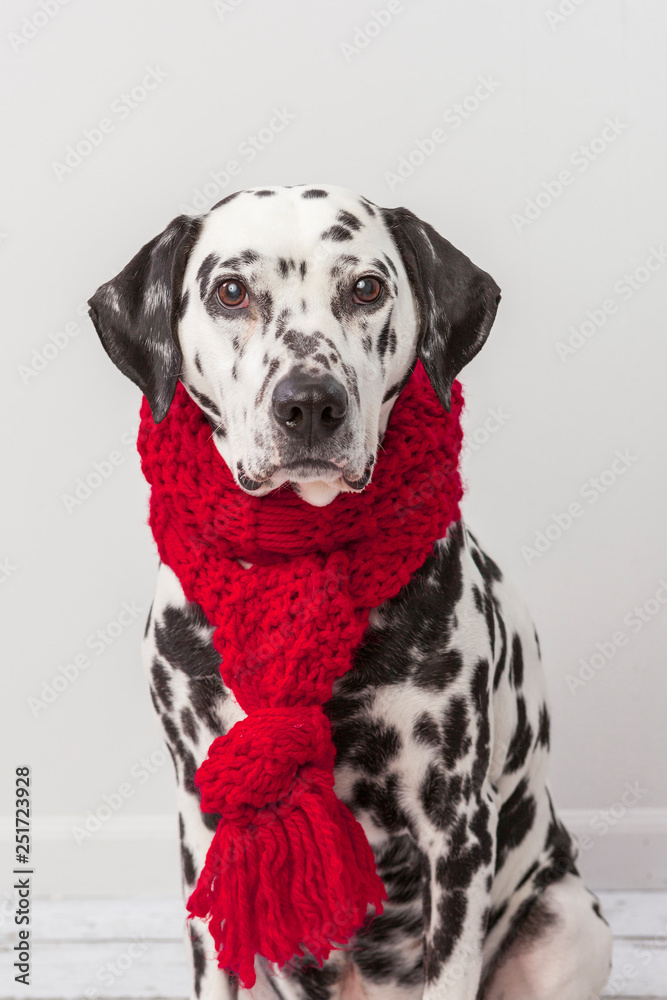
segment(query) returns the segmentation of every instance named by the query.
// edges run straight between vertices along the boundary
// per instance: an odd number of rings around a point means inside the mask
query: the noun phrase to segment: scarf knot
[[[333,787],[334,752],[329,722],[320,705],[298,706],[257,710],[236,724],[228,734],[217,738],[210,747],[208,757],[197,772],[196,783],[201,792],[201,809],[206,812],[220,813],[226,821],[246,825],[263,820],[260,811],[270,806],[271,814],[290,808],[307,790],[319,785],[323,788]]]

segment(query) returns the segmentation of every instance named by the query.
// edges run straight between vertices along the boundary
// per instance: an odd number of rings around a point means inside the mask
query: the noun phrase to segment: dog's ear
[[[418,304],[420,326],[417,351],[431,383],[445,409],[450,410],[452,384],[458,373],[481,349],[491,329],[500,299],[500,289],[490,275],[480,269],[431,227],[405,208],[382,209],[384,220],[399,250]]]
[[[182,358],[176,336],[183,278],[188,258],[202,226],[201,219],[182,215],[173,220],[162,233],[146,244],[116,277],[100,286],[88,302],[90,316],[104,347],[114,364],[141,389],[147,398],[155,421],[160,422],[168,413],[178,382]]]

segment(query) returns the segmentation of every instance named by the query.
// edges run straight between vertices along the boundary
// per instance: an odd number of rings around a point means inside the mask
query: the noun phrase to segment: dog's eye
[[[234,309],[243,308],[248,305],[249,299],[246,287],[243,283],[235,279],[230,279],[221,283],[216,291],[222,305],[229,309]]]
[[[382,284],[377,278],[370,276],[364,276],[355,283],[353,291],[353,295],[356,302],[363,304],[375,302],[381,295],[383,288]]]

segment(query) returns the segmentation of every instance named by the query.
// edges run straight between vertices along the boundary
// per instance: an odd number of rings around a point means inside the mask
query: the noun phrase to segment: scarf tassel
[[[333,791],[333,751],[328,721],[319,706],[312,708],[272,709],[253,713],[215,741],[197,774],[204,810],[222,813],[196,887],[188,901],[189,915],[207,920],[222,969],[235,974],[246,989],[255,985],[255,955],[282,966],[298,955],[321,964],[334,948],[343,947],[365,922],[369,905],[381,914],[387,891],[375,870],[374,856],[361,826]],[[271,788],[285,791],[285,797],[275,801],[267,800]],[[276,740],[267,748],[267,730],[273,727]]]

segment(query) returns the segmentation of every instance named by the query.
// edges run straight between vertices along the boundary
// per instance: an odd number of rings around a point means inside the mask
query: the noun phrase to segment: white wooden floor
[[[165,1000],[185,1000],[188,994],[185,954],[182,943],[183,909],[181,901],[34,901],[33,905],[32,940],[32,984],[28,987],[14,982],[12,947],[16,944],[15,926],[7,919],[0,927],[0,1000],[74,1000],[78,998],[113,998],[117,1000],[136,1000],[150,998]],[[667,1000],[667,892],[608,892],[600,894],[605,913],[616,935],[614,967],[606,997]]]

